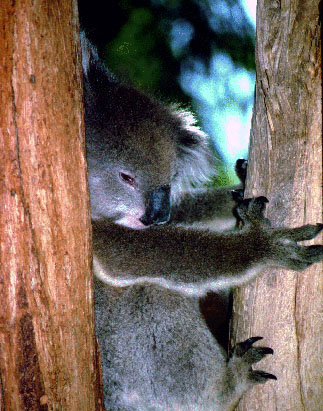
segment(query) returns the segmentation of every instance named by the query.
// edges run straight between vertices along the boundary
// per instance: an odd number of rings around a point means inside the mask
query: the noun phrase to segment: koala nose
[[[152,191],[152,192],[149,198],[145,213],[140,219],[140,220],[145,226],[156,225],[165,223],[169,220],[170,216],[170,186],[164,186]]]

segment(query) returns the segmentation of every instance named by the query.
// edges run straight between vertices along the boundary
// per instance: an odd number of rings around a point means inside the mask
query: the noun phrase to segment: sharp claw
[[[266,382],[267,379],[277,380],[277,377],[275,375],[259,370],[251,370],[249,377],[253,382],[258,383],[262,383]]]
[[[262,371],[255,371],[257,374],[264,378],[269,379],[277,380],[277,377],[275,375]]]
[[[242,159],[238,159],[236,162],[236,166],[240,166],[248,163],[248,160]]]
[[[231,190],[231,193],[234,201],[238,202],[236,203],[241,203],[243,200],[243,190]]]
[[[264,338],[260,336],[256,336],[258,337],[251,337],[246,340],[240,344],[244,344],[250,346],[254,344],[256,342]]]
[[[269,203],[269,200],[264,196],[259,196],[261,197],[257,197],[256,199],[264,203]]]
[[[242,356],[245,352],[247,352],[254,343],[264,338],[259,336],[258,336],[256,337],[251,337],[244,341],[237,344],[235,351],[238,356]]]
[[[268,347],[260,347],[259,349],[261,353],[265,355],[270,354],[274,355],[272,354],[274,354],[274,350],[272,348]]]

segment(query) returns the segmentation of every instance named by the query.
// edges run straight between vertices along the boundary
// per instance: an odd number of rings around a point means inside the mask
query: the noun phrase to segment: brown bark
[[[1,234],[0,265],[0,408],[8,411],[35,410],[98,410],[102,408],[98,393],[92,299],[90,218],[84,149],[84,127],[83,122],[77,5],[76,0],[64,0],[35,2],[31,0],[2,0],[0,10],[0,148],[1,152],[0,171],[0,230]]]
[[[247,188],[247,196],[265,195],[269,198],[268,216],[275,225],[297,226],[322,221],[322,147],[321,38],[318,0],[276,2],[259,0],[257,8],[257,43],[256,54],[257,74],[255,104],[252,127]],[[264,337],[264,343],[274,349],[275,353],[255,367],[276,374],[278,382],[268,382],[262,386],[257,386],[246,394],[238,407],[239,410],[322,410],[323,386],[323,305],[322,264],[318,264],[300,274],[279,270],[267,270],[262,278],[235,292],[233,328],[233,338],[236,342],[250,336],[260,335]],[[312,243],[322,243],[322,238],[317,238]]]

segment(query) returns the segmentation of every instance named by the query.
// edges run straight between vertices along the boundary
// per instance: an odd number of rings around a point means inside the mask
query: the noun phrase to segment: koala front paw
[[[323,259],[323,245],[302,246],[296,243],[301,241],[310,240],[316,237],[323,229],[323,224],[307,225],[291,229],[287,228],[270,228],[270,221],[264,217],[265,206],[268,201],[266,197],[256,197],[258,198],[246,199],[241,201],[236,210],[242,222],[245,227],[255,231],[256,235],[260,237],[261,235],[268,240],[267,246],[268,248],[264,256],[265,262],[272,266],[285,268],[299,271],[305,269],[314,263],[319,262]]]
[[[270,221],[264,217],[265,207],[266,209],[266,203],[268,203],[268,199],[263,196],[255,198],[244,199],[240,201],[236,209],[239,216],[244,225],[263,226],[270,226]]]
[[[300,241],[310,240],[316,237],[323,229],[323,224],[318,224],[314,225],[306,225],[291,229],[278,229],[273,232],[273,238],[275,242],[274,253],[277,262],[281,267],[299,271],[305,269],[314,263],[319,262],[323,260],[323,246],[321,245],[300,246],[296,243]]]

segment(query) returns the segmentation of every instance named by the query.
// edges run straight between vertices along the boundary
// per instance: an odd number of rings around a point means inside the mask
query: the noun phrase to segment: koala
[[[244,199],[238,190],[233,196],[229,189],[195,188],[200,182],[205,182],[213,170],[212,155],[207,136],[197,127],[193,117],[178,107],[167,107],[130,86],[121,84],[107,71],[93,46],[81,35],[84,78],[84,94],[87,155],[93,231],[93,262],[95,277],[95,302],[96,332],[101,350],[105,406],[108,411],[203,411],[232,409],[243,393],[252,386],[277,377],[264,371],[253,370],[252,365],[273,352],[270,347],[253,345],[262,337],[252,337],[236,345],[230,358],[211,333],[198,308],[197,299],[211,290],[219,291],[250,281],[266,267],[282,267],[293,270],[302,270],[323,258],[322,245],[302,246],[297,242],[314,238],[323,228],[322,224],[304,226],[296,228],[272,228],[269,220],[264,217],[267,198]],[[238,160],[237,171],[243,181],[245,175],[245,161]],[[243,228],[234,230],[236,222],[235,213]]]

